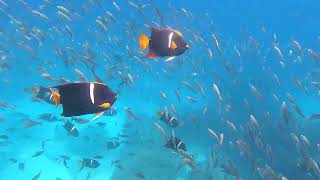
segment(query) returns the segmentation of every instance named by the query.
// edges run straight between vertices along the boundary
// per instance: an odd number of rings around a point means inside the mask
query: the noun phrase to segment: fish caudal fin
[[[142,50],[146,49],[149,45],[149,40],[147,36],[143,33],[141,33],[139,37],[139,46],[141,50]]]
[[[107,109],[111,107],[111,104],[107,102],[105,103],[104,103],[100,105],[97,105],[102,108]]]
[[[50,87],[51,94],[53,98],[56,105],[57,107],[60,103],[60,96],[57,92],[53,91]]]

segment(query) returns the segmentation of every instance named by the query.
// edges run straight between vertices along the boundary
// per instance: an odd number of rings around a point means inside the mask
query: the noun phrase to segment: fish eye
[[[189,44],[186,44],[186,48],[189,48],[190,47]]]

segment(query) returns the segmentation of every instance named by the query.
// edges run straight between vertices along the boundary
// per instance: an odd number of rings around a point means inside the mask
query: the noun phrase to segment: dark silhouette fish
[[[144,57],[147,58],[157,58],[169,56],[172,57],[178,56],[182,54],[188,49],[189,49],[189,46],[185,41],[182,35],[179,31],[173,29],[155,28],[148,25],[145,26],[151,29],[151,35],[149,39],[144,33],[140,33],[139,40],[139,46],[141,50],[145,50],[148,46],[149,48],[148,54]]]
[[[18,166],[19,170],[24,170],[25,168],[25,164],[23,163],[19,163]]]
[[[73,125],[70,121],[66,121],[64,125],[63,126],[64,128],[68,133],[69,134],[72,136],[77,137],[79,136],[79,131],[74,124]]]
[[[39,150],[41,151],[38,151],[32,155],[32,157],[36,157],[41,155],[45,152],[43,150]]]
[[[120,142],[115,140],[107,142],[107,148],[108,150],[113,149],[115,149],[120,146]]]
[[[184,151],[187,151],[186,147],[184,143],[180,138],[176,137],[172,138],[172,137],[168,139],[165,145],[165,147],[175,150],[180,149]]]
[[[81,166],[80,170],[81,170],[85,167],[92,168],[96,168],[100,166],[100,165],[99,161],[98,161],[94,159],[92,159],[84,158],[84,159],[80,161],[80,166]]]
[[[79,118],[72,118],[73,121],[79,124],[85,124],[90,122],[90,120]]]
[[[87,114],[102,113],[109,109],[117,99],[117,94],[115,93],[107,86],[105,84],[94,82],[89,83],[85,82],[86,83],[74,83],[56,86],[50,87],[54,100],[57,105],[61,103],[63,107],[62,115],[66,117],[79,116]],[[59,94],[52,90],[53,87],[59,90]]]
[[[58,118],[54,115],[50,113],[44,113],[40,115],[39,114],[39,119],[41,119],[49,122],[53,122],[58,121]]]
[[[41,123],[41,122],[30,120],[26,120],[25,122],[24,120],[23,127],[25,128],[29,128],[34,126],[42,124]]]
[[[38,180],[42,172],[41,170],[40,172],[33,177],[32,180]]]
[[[171,114],[166,115],[166,113],[162,112],[158,112],[157,115],[160,116],[160,120],[167,124],[170,127],[174,128],[178,126],[179,126],[180,123],[179,122],[175,116],[169,115]]]

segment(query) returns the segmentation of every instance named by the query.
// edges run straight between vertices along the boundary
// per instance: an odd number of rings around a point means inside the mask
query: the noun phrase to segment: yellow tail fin
[[[60,96],[57,92],[53,91],[50,87],[50,90],[56,105],[57,107],[60,103]]]
[[[143,33],[141,33],[139,37],[139,46],[141,50],[143,50],[148,47],[149,43],[149,40],[147,36]]]

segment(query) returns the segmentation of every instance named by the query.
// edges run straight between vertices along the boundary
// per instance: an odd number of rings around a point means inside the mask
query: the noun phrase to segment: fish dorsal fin
[[[106,111],[103,111],[96,114],[96,115],[92,120],[92,121],[96,120],[101,117],[104,113]]]
[[[176,42],[172,40],[170,45],[170,49],[173,50],[174,50],[178,47],[176,43],[174,43]]]
[[[142,51],[143,50],[149,46],[149,40],[147,36],[143,33],[141,33],[139,37],[139,47]]]
[[[182,37],[183,37],[181,32],[177,31],[178,30],[173,30],[175,33]]]
[[[145,58],[159,58],[160,56],[155,53],[150,49],[149,50],[149,51],[147,55],[146,54]]]

